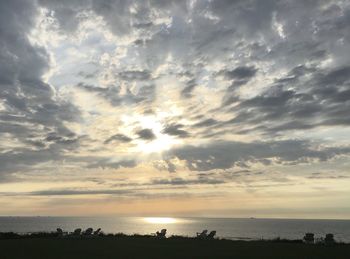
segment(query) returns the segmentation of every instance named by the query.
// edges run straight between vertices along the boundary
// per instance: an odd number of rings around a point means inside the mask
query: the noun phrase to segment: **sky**
[[[77,215],[100,216],[104,215],[242,217],[325,218],[350,218],[350,1],[332,0],[265,0],[193,0],[189,1],[151,0],[140,1],[122,0],[0,0],[0,215]]]

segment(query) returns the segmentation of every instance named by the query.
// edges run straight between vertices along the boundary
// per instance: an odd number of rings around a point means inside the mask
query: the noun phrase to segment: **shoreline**
[[[0,240],[17,239],[31,239],[40,238],[63,239],[93,239],[116,238],[149,238],[166,240],[167,239],[179,239],[198,240],[202,240],[197,236],[171,235],[161,238],[157,238],[156,233],[146,234],[140,234],[136,233],[132,234],[118,233],[106,233],[102,232],[95,236],[93,235],[86,235],[82,234],[78,235],[74,235],[73,232],[66,233],[65,235],[60,235],[56,232],[44,232],[41,231],[37,232],[28,232],[24,233],[16,232],[0,232]],[[219,241],[242,242],[262,242],[285,243],[300,243],[308,245],[331,245],[329,244],[324,244],[323,239],[317,240],[317,238],[313,244],[307,244],[301,239],[292,239],[276,237],[274,238],[244,238],[246,237],[239,238],[235,238],[215,237],[211,239],[207,239],[207,241]],[[336,240],[332,245],[350,245],[350,242],[345,242]]]

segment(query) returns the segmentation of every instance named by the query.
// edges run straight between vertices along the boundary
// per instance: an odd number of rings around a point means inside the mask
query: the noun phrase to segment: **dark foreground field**
[[[251,241],[247,242],[243,241],[215,240],[201,240],[185,238],[173,238],[160,240],[148,237],[106,237],[90,239],[38,238],[8,239],[0,240],[0,259],[44,259],[57,258],[68,259],[72,258],[77,259],[81,258],[86,259],[94,258],[98,259],[109,258],[120,258],[124,259],[129,258],[230,258],[242,259],[255,258],[263,259],[265,258],[288,259],[320,259],[324,258],[335,259],[350,259],[350,245],[336,245],[332,246],[318,245],[308,245],[301,243],[262,241]]]

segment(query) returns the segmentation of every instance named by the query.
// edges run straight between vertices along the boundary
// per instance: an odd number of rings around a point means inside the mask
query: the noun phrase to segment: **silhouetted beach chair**
[[[75,237],[79,237],[81,234],[82,229],[81,228],[77,228],[77,230],[76,228],[72,234],[71,232],[71,236]]]
[[[325,244],[333,244],[335,243],[334,236],[334,235],[329,233],[328,235],[327,233],[324,240]]]
[[[165,229],[163,229],[159,232],[158,230],[156,233],[157,238],[166,238],[166,231],[168,230]]]
[[[61,228],[57,228],[56,230],[57,236],[61,237],[62,235],[63,237],[63,230]]]
[[[82,234],[86,236],[88,236],[92,235],[93,231],[93,228],[87,228]]]
[[[208,236],[207,235],[208,230],[203,230],[202,232],[198,232],[196,233],[197,237],[197,238],[204,239]]]
[[[215,234],[216,236],[216,231],[212,231],[207,235],[207,239],[214,239]]]
[[[304,237],[303,238],[304,242],[309,244],[313,244],[315,240],[314,238],[314,234],[312,233],[306,233]]]
[[[99,228],[93,232],[94,237],[95,236],[98,236],[100,234],[101,228]]]

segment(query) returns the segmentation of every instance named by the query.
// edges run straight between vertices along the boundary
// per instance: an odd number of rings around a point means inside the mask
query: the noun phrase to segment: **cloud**
[[[195,185],[200,184],[198,185],[206,184],[213,185],[217,184],[221,184],[225,183],[225,181],[216,179],[201,178],[197,179],[185,179],[177,177],[178,178],[168,179],[155,179],[150,183],[153,185],[176,185],[174,186],[181,185],[179,186],[186,185]]]
[[[108,144],[114,141],[123,143],[127,143],[132,141],[132,139],[122,134],[115,134],[104,141],[105,144]]]
[[[188,98],[192,96],[192,93],[196,86],[196,84],[195,80],[191,79],[193,80],[191,80],[186,83],[186,86],[183,90],[182,88],[181,94],[183,97]]]
[[[197,123],[193,125],[193,127],[200,128],[204,127],[208,127],[218,124],[218,121],[214,119],[210,118],[208,119],[206,119]]]
[[[127,80],[138,80],[142,81],[145,80],[149,80],[151,76],[150,72],[145,70],[141,71],[123,71],[118,74],[122,79]]]
[[[97,94],[99,96],[105,99],[109,102],[114,106],[133,105],[137,105],[148,104],[153,102],[155,98],[155,93],[156,89],[155,85],[151,84],[146,84],[142,85],[136,93],[131,91],[128,87],[125,93],[121,93],[121,88],[113,85],[107,87],[103,87],[87,84],[80,82],[76,86],[88,92]]]
[[[242,66],[234,69],[233,70],[223,71],[222,72],[227,79],[233,79],[244,80],[248,80],[255,76],[257,69],[253,66]]]
[[[309,179],[340,179],[346,179],[350,178],[350,176],[341,174],[340,175],[334,172],[325,172],[327,173],[321,172],[314,172],[316,173],[313,173],[309,176],[306,177]]]
[[[109,88],[105,88],[101,87],[88,84],[82,83],[84,82],[80,82],[77,84],[77,88],[78,87],[90,92],[94,92],[104,94],[109,92],[110,90]]]
[[[33,196],[63,196],[82,195],[129,195],[133,193],[133,191],[131,190],[112,190],[108,189],[104,190],[77,190],[61,189],[59,190],[48,190],[38,191],[27,193],[26,194],[26,195]]]
[[[48,150],[47,149],[33,150],[26,148],[18,148],[14,151],[5,152],[1,154],[0,159],[2,165],[0,171],[4,173],[9,173],[18,171],[23,170],[28,170],[28,168],[37,164],[49,161],[53,159],[60,159],[60,154],[59,149],[54,149],[52,148]]]
[[[156,136],[151,129],[144,129],[136,131],[136,133],[141,139],[150,141],[156,139]]]
[[[86,0],[61,1],[43,0],[38,0],[39,4],[47,8],[55,10],[54,15],[57,20],[58,20],[60,28],[64,31],[71,32],[75,31],[78,27],[80,20],[79,16],[77,14],[82,11],[86,8],[90,1]]]
[[[57,96],[52,86],[42,80],[42,76],[49,68],[49,55],[44,48],[31,43],[28,36],[35,23],[35,19],[38,13],[34,2],[16,0],[14,1],[2,1],[0,5],[0,46],[0,68],[1,72],[0,79],[0,96],[4,103],[4,108],[0,112],[0,134],[7,134],[8,138],[3,143],[13,140],[17,142],[16,146],[5,148],[1,147],[0,161],[3,161],[1,170],[5,173],[27,168],[41,162],[49,161],[61,158],[61,154],[64,150],[76,147],[78,140],[74,133],[64,125],[68,122],[76,122],[80,115],[80,111],[71,103]]]
[[[255,142],[249,143],[229,141],[220,141],[204,146],[190,146],[190,145],[174,149],[168,152],[166,157],[175,157],[186,162],[188,169],[195,171],[206,171],[216,169],[228,169],[236,165],[234,164],[250,162],[254,163],[267,160],[275,161],[277,163],[288,165],[308,162],[313,160],[326,161],[338,155],[349,154],[350,150],[350,147],[328,148],[318,148],[312,147],[311,143],[305,141],[295,140],[289,140],[285,141],[263,142]]]
[[[50,132],[45,139],[45,141],[50,142],[52,142],[62,144],[70,144],[75,142],[79,140],[76,138],[74,133],[71,133],[65,136],[56,135],[58,134],[55,132]]]
[[[181,128],[185,127],[183,126],[185,125],[179,124],[174,123],[172,124],[166,125],[162,131],[162,133],[167,134],[172,136],[176,136],[182,138],[184,138],[189,137],[189,133]]]
[[[103,171],[99,179],[110,173],[115,177],[122,175],[125,186],[139,180],[136,175],[139,170],[146,173],[142,176],[151,192],[157,188],[185,188],[189,185],[197,185],[189,192],[208,191],[199,185],[216,185],[242,181],[242,185],[258,181],[265,181],[255,188],[271,188],[277,185],[268,181],[296,183],[267,170],[277,165],[287,170],[291,166],[321,163],[330,166],[332,159],[343,155],[343,161],[336,165],[334,170],[348,163],[349,142],[346,138],[350,120],[350,59],[348,54],[350,50],[350,5],[345,1],[251,1],[235,0],[187,1],[45,0],[31,1],[16,0],[0,2],[0,181],[14,181],[18,176],[31,181],[39,170],[52,174],[58,170],[65,172],[67,178],[85,180],[87,172]],[[78,189],[33,191],[33,195],[124,194],[122,190],[94,189]],[[158,150],[157,154],[147,155],[143,152],[148,145],[158,146],[163,134],[168,135],[167,151]],[[343,179],[344,173],[328,176],[313,174],[316,169],[310,167],[305,174],[310,180],[325,177]],[[153,167],[171,172],[168,177],[152,175],[160,173]],[[268,168],[257,172],[253,170],[254,165]],[[143,149],[137,147],[136,142],[142,142]],[[160,165],[154,166],[156,155]],[[153,122],[145,125],[144,118]]]
[[[2,195],[7,196],[49,196],[65,196],[98,195],[117,195],[118,197],[123,196],[139,196],[140,194],[130,189],[70,189],[66,188],[68,189],[56,189],[44,190],[29,192],[6,192],[1,193]]]
[[[225,123],[248,123],[246,124],[265,126],[265,131],[273,134],[279,132],[288,130],[309,129],[326,125],[338,126],[343,125],[349,125],[349,117],[344,110],[349,109],[349,92],[347,85],[350,78],[350,73],[348,73],[348,67],[343,67],[328,71],[319,70],[304,80],[296,79],[304,74],[303,73],[293,77],[288,76],[289,80],[285,80],[279,79],[278,82],[284,85],[272,86],[262,93],[252,98],[246,100],[242,100],[234,109],[236,116]],[[301,81],[293,83],[305,86],[303,88],[287,89],[291,79]],[[290,74],[296,73],[297,66]]]
[[[139,189],[135,190],[127,189],[91,189],[83,189],[79,190],[67,189],[58,189],[54,190],[45,190],[30,192],[4,192],[0,193],[2,196],[6,196],[13,197],[18,196],[22,197],[35,196],[42,197],[40,196],[49,197],[58,196],[56,197],[64,196],[68,197],[73,196],[94,196],[98,195],[111,196],[115,199],[116,198],[135,198],[135,197],[143,199],[155,198],[159,199],[160,198],[183,197],[187,198],[196,196],[201,197],[208,196],[204,193],[197,194],[186,192],[176,192],[176,190],[172,192],[165,190],[158,192],[152,193],[145,189]],[[78,201],[79,205],[80,203],[87,200],[80,201],[78,197],[70,197],[73,199],[72,202]],[[67,200],[64,200],[63,205],[67,205]],[[55,204],[57,204],[57,197],[55,200]]]
[[[127,168],[131,168],[136,166],[137,164],[137,162],[136,161],[132,159],[116,161],[112,161],[114,160],[110,158],[99,158],[91,156],[92,157],[88,157],[85,159],[78,159],[78,160],[87,162],[86,168],[95,168],[110,169],[110,168],[114,169],[118,169],[122,167]]]

